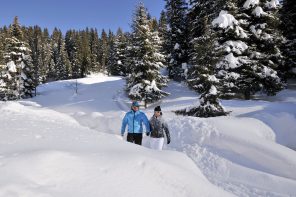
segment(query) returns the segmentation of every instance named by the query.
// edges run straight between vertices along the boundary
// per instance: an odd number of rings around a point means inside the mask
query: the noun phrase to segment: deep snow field
[[[183,84],[172,82],[164,90],[172,94],[159,102],[151,105],[146,109],[142,109],[150,119],[155,106],[160,104],[171,133],[172,142],[164,147],[163,152],[148,149],[149,137],[143,136],[143,147],[129,143],[120,136],[121,119],[130,108],[131,101],[126,97],[124,90],[125,80],[119,77],[110,77],[102,75],[95,75],[78,80],[78,94],[74,93],[75,80],[57,81],[38,86],[38,96],[31,99],[8,102],[0,102],[0,197],[95,197],[99,196],[144,197],[158,196],[163,197],[232,196],[296,196],[296,90],[288,89],[282,91],[275,97],[260,96],[257,100],[223,100],[222,105],[231,113],[228,117],[201,118],[177,116],[171,111],[196,105],[198,95]]]

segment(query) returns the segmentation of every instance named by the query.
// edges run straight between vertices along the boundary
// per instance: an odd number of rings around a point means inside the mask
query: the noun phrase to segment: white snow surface
[[[287,89],[272,97],[258,95],[258,100],[245,101],[237,100],[222,101],[223,106],[232,112],[228,117],[204,118],[177,116],[171,111],[196,105],[197,95],[182,84],[172,82],[163,90],[172,94],[157,103],[149,105],[144,111],[151,118],[155,105],[160,105],[171,132],[171,143],[165,146],[163,151],[156,151],[148,148],[149,137],[143,136],[143,146],[128,143],[120,137],[121,121],[126,111],[130,109],[130,101],[124,92],[125,81],[118,77],[109,77],[102,75],[95,75],[82,79],[78,79],[78,94],[74,89],[75,80],[58,81],[38,86],[38,96],[28,100],[0,102],[0,197],[55,197],[134,196],[182,196],[186,197],[207,196],[296,196],[296,154],[294,150],[296,146],[296,91]]]

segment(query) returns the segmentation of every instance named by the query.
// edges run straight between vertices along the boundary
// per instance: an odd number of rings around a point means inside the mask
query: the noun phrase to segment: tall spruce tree
[[[131,74],[133,66],[132,63],[133,65],[133,57],[137,56],[136,55],[135,52],[137,52],[133,49],[132,38],[132,33],[128,32],[125,33],[126,42],[126,46],[125,55],[124,53],[125,59],[124,66],[126,70],[126,75],[129,76]]]
[[[216,71],[216,65],[220,60],[223,54],[222,55],[221,49],[217,48],[218,39],[217,34],[211,27],[206,16],[202,19],[204,20],[202,36],[197,37],[196,39],[192,40],[192,47],[193,45],[192,53],[192,57],[196,57],[191,60],[192,66],[190,69],[190,75],[188,80],[192,88],[201,93],[199,100],[199,106],[193,107],[188,109],[180,110],[176,111],[176,114],[186,115],[200,117],[212,117],[226,115],[228,114],[221,105],[219,101],[219,95],[220,93],[217,87],[219,84],[219,80],[215,77]]]
[[[294,0],[283,0],[282,18],[283,22],[284,31],[284,35],[287,39],[286,44],[283,50],[285,54],[285,65],[283,69],[282,69],[284,73],[285,73],[287,77],[292,77],[296,78],[296,4]]]
[[[48,77],[49,68],[51,60],[51,56],[52,52],[51,49],[51,45],[50,36],[47,28],[45,28],[42,33],[41,42],[40,60],[38,61],[40,62],[39,67],[40,67],[39,70],[40,74],[39,77],[39,81],[42,83],[46,82]]]
[[[145,101],[145,103],[150,103],[158,100],[169,94],[159,89],[166,85],[166,79],[160,74],[159,70],[162,66],[163,57],[160,53],[158,49],[154,46],[153,33],[150,28],[148,18],[147,11],[142,2],[136,9],[133,19],[132,30],[132,41],[130,57],[131,65],[131,73],[127,80],[127,86],[128,94],[131,99]]]
[[[38,26],[33,26],[35,27],[30,27],[26,29],[25,33],[26,41],[28,42],[30,49],[30,55],[32,59],[33,69],[33,73],[30,73],[31,76],[32,74],[34,81],[34,86],[37,87],[44,79],[44,75],[42,78],[42,71],[43,73],[42,66],[43,62],[42,55],[43,46],[42,39],[43,34],[41,28]],[[37,93],[35,88],[35,95]]]
[[[125,35],[121,29],[120,27],[117,31],[117,33],[114,42],[110,47],[110,51],[109,64],[110,72],[112,75],[116,75],[125,76],[126,74],[126,70],[125,66],[126,64],[125,62],[126,58],[125,56],[126,54],[127,40]]]
[[[170,52],[169,43],[169,35],[167,19],[165,11],[162,11],[160,17],[158,24],[158,33],[161,44],[161,51],[162,53],[165,57],[165,64],[167,67],[169,60],[168,56]]]
[[[52,78],[55,80],[59,80],[68,79],[71,75],[70,70],[71,72],[71,66],[70,62],[68,58],[67,52],[65,47],[65,43],[61,30],[55,28],[53,32],[51,42],[53,43],[51,44],[52,50],[52,57],[50,69],[50,78]]]
[[[82,30],[79,34],[80,38],[79,50],[78,55],[79,53],[80,70],[80,74],[79,74],[81,78],[85,77],[86,75],[90,73],[91,63],[91,55],[89,43],[89,34],[87,29],[83,31]]]
[[[65,39],[65,45],[68,57],[71,64],[72,71],[72,78],[76,78],[76,79],[80,77],[80,68],[79,49],[79,37],[78,32],[77,32],[73,30],[70,30],[66,32]]]
[[[100,57],[100,63],[101,67],[100,70],[101,72],[105,72],[106,71],[106,67],[108,56],[108,36],[104,29],[103,29],[101,34],[100,45],[99,55]]]
[[[223,52],[223,56],[221,60],[217,63],[216,68],[216,76],[220,81],[220,85],[219,89],[221,92],[223,97],[232,97],[237,95],[240,93],[244,94],[247,98],[249,97],[251,88],[249,87],[253,85],[254,80],[251,78],[250,73],[253,73],[252,68],[249,62],[249,58],[247,53],[248,45],[244,42],[249,38],[244,28],[246,28],[244,23],[240,22],[246,20],[245,16],[241,15],[239,5],[237,4],[237,0],[228,0],[224,2],[224,3],[219,12],[219,16],[216,17],[212,22],[213,29],[217,32],[218,41],[217,48],[220,48]]]
[[[105,73],[106,73],[110,74],[110,62],[114,61],[114,58],[112,53],[114,53],[114,51],[115,37],[116,37],[113,32],[109,29],[108,36],[108,48],[107,57],[106,68]]]
[[[206,25],[210,24],[212,29],[217,33],[217,51],[222,50],[222,59],[217,63],[215,71],[216,75],[220,82],[218,88],[220,91],[220,96],[229,97],[242,95],[248,100],[256,91],[264,91],[270,95],[274,94],[282,88],[282,83],[275,69],[281,64],[281,55],[278,47],[281,37],[276,29],[274,31],[275,35],[269,36],[273,39],[267,39],[269,31],[275,27],[276,22],[267,28],[270,22],[267,14],[260,15],[261,7],[256,5],[260,1],[238,0],[234,0],[202,1],[192,1],[191,8],[189,14],[192,21],[191,32],[191,44],[196,39],[203,35],[203,30]],[[189,84],[198,90],[199,84],[193,79],[198,77],[191,73]],[[267,12],[271,14],[276,10],[270,8],[270,4],[266,1],[263,6],[270,11]],[[191,62],[194,62],[196,58],[201,58],[193,51],[190,55]],[[260,29],[261,27],[265,30],[260,30],[257,32],[264,32],[261,36],[256,35],[255,26]],[[259,20],[265,21],[265,23],[254,25]],[[266,49],[267,45],[270,49]],[[204,20],[206,16],[207,20]]]
[[[240,0],[239,4],[241,8],[242,15],[245,17],[244,24],[246,27],[248,38],[244,41],[248,46],[249,60],[246,74],[240,81],[243,85],[239,85],[239,89],[243,90],[246,98],[258,91],[262,91],[270,95],[274,95],[283,88],[283,84],[280,78],[281,74],[277,72],[283,65],[283,57],[280,49],[283,42],[283,37],[279,28],[280,22],[278,13],[280,6],[279,1],[270,1],[266,0],[258,1]]]
[[[188,36],[187,23],[186,25],[187,19],[187,5],[185,0],[165,0],[166,4],[165,8],[166,8],[167,17],[169,28],[169,46],[170,50],[168,66],[169,77],[175,80],[179,81],[184,78],[184,68],[188,61]]]
[[[210,35],[205,36],[206,32],[209,34],[215,34],[214,31],[208,29],[210,28],[212,29],[211,23],[218,15],[222,7],[226,2],[223,0],[190,0],[190,8],[188,12],[189,28],[190,49],[189,52],[189,63],[193,66],[189,70],[187,80],[189,86],[193,89],[200,93],[204,92],[203,85],[200,79],[199,72],[196,72],[198,66],[203,66],[202,64],[198,64],[195,62],[203,62],[204,55],[202,55],[205,51],[198,51],[197,45],[197,41],[201,42]],[[210,58],[216,58],[212,56],[214,55],[213,50]],[[219,37],[215,36],[216,38],[216,43],[218,43],[217,38]],[[202,47],[199,49],[204,50]],[[212,50],[214,46],[211,46]],[[215,51],[221,51],[220,49]],[[215,54],[220,55],[222,54]],[[205,69],[207,68],[202,68]]]
[[[99,72],[100,70],[99,54],[98,53],[100,43],[99,40],[97,29],[95,29],[91,28],[89,34],[90,56],[90,71],[95,72]]]
[[[5,35],[5,31],[4,28],[0,28],[0,65],[4,65],[5,63],[4,57],[5,43],[5,37],[6,39]]]
[[[5,64],[2,69],[1,80],[3,88],[1,88],[0,100],[11,100],[23,98],[32,97],[33,96],[34,84],[32,75],[33,71],[32,61],[29,54],[30,50],[27,43],[23,41],[23,33],[18,21],[18,17],[15,17],[12,25],[10,26],[9,31],[10,34],[8,38],[5,39],[5,44],[6,42],[4,54]]]

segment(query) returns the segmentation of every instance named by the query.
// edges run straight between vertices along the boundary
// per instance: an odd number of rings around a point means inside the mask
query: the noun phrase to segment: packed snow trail
[[[267,97],[275,102],[257,101],[243,101],[235,100],[223,101],[224,106],[232,112],[230,116],[205,119],[200,118],[176,116],[171,111],[195,104],[197,95],[182,84],[171,82],[165,90],[172,94],[159,102],[150,106],[145,111],[150,118],[154,108],[157,104],[161,104],[163,110],[171,131],[172,141],[169,146],[165,145],[165,149],[175,150],[186,153],[202,171],[211,182],[228,191],[239,196],[296,196],[296,152],[284,146],[296,146],[296,126],[288,129],[286,125],[294,125],[296,121],[295,91],[284,90],[276,97]],[[31,100],[42,106],[73,116],[80,124],[100,132],[119,135],[122,118],[131,105],[123,90],[125,83],[121,78],[100,76],[83,79],[79,79],[79,85],[78,94],[74,94],[73,81],[69,80],[42,85],[39,90],[40,95]],[[149,138],[144,137],[143,145],[147,146]]]

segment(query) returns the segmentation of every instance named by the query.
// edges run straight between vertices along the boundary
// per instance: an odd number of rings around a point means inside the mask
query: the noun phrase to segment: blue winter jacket
[[[143,131],[143,126],[141,125],[145,124],[146,132],[150,132],[150,126],[149,121],[147,117],[142,111],[138,111],[134,112],[132,109],[131,111],[127,112],[122,122],[121,133],[123,135],[125,131],[126,125],[128,125],[128,133],[142,133]]]

